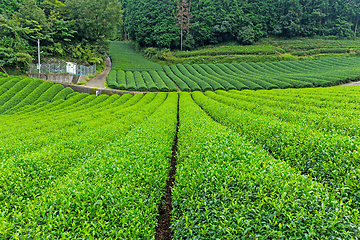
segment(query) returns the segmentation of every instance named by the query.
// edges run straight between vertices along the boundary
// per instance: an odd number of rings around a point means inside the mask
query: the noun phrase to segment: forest
[[[104,55],[108,48],[107,44],[109,40],[131,40],[137,43],[141,47],[152,47],[190,50],[204,45],[221,43],[235,40],[244,45],[250,45],[262,38],[270,36],[285,38],[322,36],[329,38],[352,38],[358,36],[358,24],[360,16],[360,1],[354,0],[335,1],[331,0],[265,0],[261,1],[247,0],[123,0],[117,1],[89,0],[0,0],[0,65],[16,67],[20,69],[26,69],[28,64],[36,54],[36,40],[41,39],[42,50],[44,55],[62,57],[68,56],[91,63],[95,61],[94,54]]]
[[[179,48],[181,44],[181,36],[183,36],[183,45],[185,49],[192,49],[202,45],[215,44],[232,40],[236,40],[243,44],[251,44],[264,37],[273,36],[291,38],[297,37],[326,36],[333,36],[341,38],[345,38],[357,36],[357,30],[360,13],[360,1],[354,0],[337,1],[333,0],[265,0],[261,1],[247,0],[179,0],[175,2],[171,0],[122,0],[124,12],[124,27],[126,36],[144,46],[155,46],[165,48]]]
[[[120,1],[88,0],[0,0],[0,66],[12,67],[23,71],[28,68],[28,63],[32,61],[37,54],[37,40],[40,39],[42,55],[44,57],[52,57],[76,59],[80,62],[87,62],[91,64],[95,63],[95,55],[104,55],[108,49],[107,44],[109,39],[116,38],[118,33],[122,26],[122,10]],[[101,57],[96,59],[101,62]]]

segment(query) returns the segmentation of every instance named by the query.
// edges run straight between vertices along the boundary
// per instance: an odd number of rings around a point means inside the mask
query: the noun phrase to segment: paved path
[[[338,85],[341,86],[345,87],[348,86],[360,86],[360,81],[358,82],[351,82],[346,84]]]
[[[85,84],[84,85],[88,87],[103,89],[106,89],[105,85],[104,87],[104,83],[106,80],[107,76],[109,73],[111,69],[111,63],[109,58],[108,58],[105,63],[106,66],[104,71],[96,76],[90,80]]]

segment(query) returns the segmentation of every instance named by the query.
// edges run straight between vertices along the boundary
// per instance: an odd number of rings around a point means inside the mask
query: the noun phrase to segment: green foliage
[[[264,1],[214,0],[191,0],[189,30],[184,36],[183,47],[189,50],[209,44],[215,44],[237,40],[243,44],[252,44],[262,38],[271,35],[291,38],[295,37],[326,36],[348,37],[355,36],[360,17],[359,12],[360,4],[355,0],[334,2],[329,0],[313,1],[302,1],[298,0],[286,1],[280,1],[268,0]],[[124,16],[124,24],[125,28],[124,35],[125,39],[129,38],[139,43],[142,47],[180,48],[180,30],[176,20],[179,14],[176,8],[178,1],[163,0],[159,1],[151,0],[122,0],[125,9]]]
[[[189,93],[180,93],[180,118],[178,162],[175,184],[172,189],[173,197],[173,212],[172,227],[174,239],[208,239],[212,238],[225,239],[271,239],[282,238],[286,239],[297,238],[350,238],[357,235],[358,211],[352,209],[350,202],[343,202],[342,195],[303,175],[281,159],[274,158],[260,146],[230,129],[238,125],[235,119],[245,125],[257,125],[251,121],[244,121],[240,115],[234,116],[234,111],[227,111],[230,109],[206,98],[200,92],[196,92],[191,95],[201,107],[205,108],[206,112],[195,104]],[[235,120],[228,128],[214,121],[211,117],[222,123],[231,118]],[[262,125],[264,132],[268,131],[269,121],[264,121]],[[250,134],[262,136],[255,129]],[[278,134],[268,133],[272,135],[275,139]],[[217,113],[223,117],[218,118]]]
[[[88,42],[102,44],[108,38],[112,37],[116,29],[118,23],[121,22],[122,16],[121,3],[118,1],[90,0],[66,0],[65,3],[66,7],[64,9],[64,18],[67,20],[76,20],[76,25],[74,25],[74,30],[77,31],[77,36],[78,40],[82,38],[86,39]]]
[[[245,26],[247,27],[242,27],[241,31],[238,33],[238,37],[237,38],[239,41],[245,45],[250,45],[254,43],[255,41],[255,36],[254,29],[250,26]]]
[[[143,78],[143,77],[140,72],[136,71],[134,73],[135,82],[137,87],[138,92],[139,91],[148,91],[148,88]]]
[[[178,85],[181,90],[186,89],[184,82],[192,91],[227,90],[235,89],[239,90],[248,89],[254,90],[265,89],[269,90],[279,88],[283,89],[288,88],[303,88],[324,86],[332,86],[360,79],[360,70],[356,67],[359,62],[359,58],[328,58],[323,60],[282,62],[266,63],[250,63],[216,64],[172,65],[170,67],[164,66],[164,70],[169,77]]]
[[[116,76],[117,88],[121,90],[125,90],[127,86],[126,81],[126,76],[125,72],[121,70],[117,70],[116,72]]]
[[[173,150],[177,149],[176,156],[177,164],[172,196],[172,210],[171,226],[174,239],[234,239],[238,238],[251,239],[333,238],[348,239],[358,235],[360,198],[359,191],[359,134],[358,87],[345,87],[259,90],[255,91],[219,90],[214,92],[170,93],[100,96],[72,92],[70,88],[37,79],[0,76],[0,154],[2,162],[0,174],[0,238],[8,239],[13,237],[39,239],[46,238],[153,239],[159,219],[158,207],[162,204]],[[232,71],[264,76],[287,74],[296,78],[282,78],[284,84],[326,84],[358,76],[357,62],[349,58],[335,58],[309,62],[296,62],[196,65],[164,67],[165,71],[125,72],[126,84],[133,80],[138,84],[139,74],[146,82],[163,80],[176,74],[190,74],[204,80],[217,73],[217,79]],[[322,73],[312,77],[316,69]],[[300,72],[310,73],[306,78]],[[176,138],[176,125],[180,129]]]
[[[108,75],[107,78],[107,86],[111,88],[117,89],[118,87],[116,76],[116,70],[111,70]]]
[[[125,10],[124,17],[124,25],[126,34],[133,40],[140,44],[142,46],[147,46],[167,48],[174,47],[179,44],[180,40],[179,28],[176,24],[175,16],[176,4],[174,1],[164,0],[129,0],[123,1]]]
[[[0,15],[0,66],[15,66],[15,68],[23,70],[27,68],[29,63],[32,58],[28,53],[28,46],[27,41],[21,37],[29,30],[21,27],[19,21],[16,19],[7,19],[4,15]]]
[[[354,208],[359,209],[360,204],[358,179],[351,177],[356,175],[358,171],[359,157],[357,153],[359,146],[358,140],[347,136],[343,136],[335,132],[331,133],[325,133],[321,130],[315,130],[309,126],[295,123],[289,123],[270,116],[266,114],[259,114],[253,111],[248,111],[244,109],[237,109],[226,105],[234,105],[232,99],[228,102],[226,97],[219,97],[213,96],[214,94],[209,92],[205,94],[212,98],[205,97],[200,93],[193,94],[195,101],[216,120],[234,129],[242,134],[249,140],[261,145],[278,159],[285,161],[303,174],[312,177],[313,179],[326,185],[334,192],[339,195],[338,197]],[[216,109],[222,109],[220,112]]]
[[[81,237],[116,238],[120,236],[134,238],[154,238],[158,211],[170,166],[167,160],[170,156],[176,128],[176,113],[177,95],[153,94],[131,96],[127,94],[121,97],[117,95],[110,97],[103,95],[98,97],[80,94],[67,100],[58,100],[45,106],[41,105],[29,112],[25,108],[22,114],[2,116],[2,120],[13,127],[18,138],[10,137],[5,141],[14,143],[13,147],[1,152],[1,156],[10,164],[1,173],[6,180],[2,182],[2,194],[11,197],[0,200],[7,204],[1,204],[0,212],[11,214],[11,218],[2,218],[0,237],[8,238],[21,231],[23,236],[31,238],[40,238],[45,235],[54,238],[77,238]],[[93,219],[112,222],[101,230],[97,224],[93,225]],[[138,166],[124,175],[117,170],[131,168],[136,161]],[[26,197],[26,207],[18,203],[18,198]],[[75,220],[80,208],[82,217],[87,221]],[[124,215],[117,212],[124,207],[129,210]],[[15,219],[24,224],[14,226],[11,219]],[[19,180],[18,177],[22,175],[22,171],[26,172],[28,177]],[[39,125],[34,131],[27,131],[35,125]],[[73,208],[68,208],[70,195]],[[55,212],[43,210],[56,207]],[[128,194],[135,197],[124,201]],[[8,204],[16,208],[16,212],[10,209]],[[46,167],[50,167],[52,171],[44,171]],[[85,178],[89,184],[81,184]],[[38,225],[38,221],[43,221],[42,226]],[[32,204],[40,200],[42,204]],[[37,215],[40,210],[45,215]],[[73,220],[64,222],[64,218]],[[111,112],[117,112],[115,117]],[[73,227],[76,222],[77,230]],[[76,178],[77,183],[72,184]],[[17,123],[21,128],[16,128]],[[74,177],[72,181],[69,176]]]
[[[161,66],[146,59],[136,52],[134,48],[133,44],[129,43],[119,42],[110,42],[110,54],[112,61],[112,69],[118,70],[135,71],[161,70]]]
[[[37,56],[37,40],[41,39],[41,47],[42,55],[67,59],[72,58],[82,63],[95,64],[94,56],[97,55],[97,63],[101,64],[108,50],[107,41],[115,36],[117,29],[122,28],[122,16],[121,3],[117,1],[109,2],[102,0],[92,1],[88,0],[76,1],[69,0],[65,1],[52,0],[38,1],[33,0],[19,1],[15,3],[11,0],[7,0],[8,7],[4,8],[4,12],[0,12],[0,48],[1,64],[19,71],[25,72],[30,61]]]
[[[20,5],[23,2],[20,0],[2,0],[0,3],[0,14],[5,14],[3,15],[11,16],[19,9]]]

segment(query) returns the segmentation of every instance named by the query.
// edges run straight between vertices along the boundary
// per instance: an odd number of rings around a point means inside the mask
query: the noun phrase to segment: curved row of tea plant
[[[338,85],[338,84],[345,83],[351,80],[356,80],[360,79],[360,69],[358,66],[360,63],[360,58],[330,58],[322,60],[285,62],[261,63],[206,64],[194,65],[187,64],[183,65],[179,64],[168,67],[163,67],[168,76],[174,80],[182,91],[188,91],[189,88],[191,91],[228,90],[236,89],[239,90],[247,89],[256,90],[260,89],[291,88],[301,88]]]
[[[173,211],[172,228],[174,232],[174,239],[295,239],[303,238],[316,239],[334,238],[349,239],[359,233],[357,227],[359,223],[358,212],[351,209],[350,205],[343,203],[337,194],[330,191],[321,184],[311,180],[282,161],[272,157],[259,146],[254,146],[245,138],[214,121],[193,101],[189,93],[180,93],[180,125],[178,142],[179,146],[177,171],[173,191]],[[194,92],[193,96],[197,102],[200,97],[201,93]],[[207,107],[201,100],[201,106]]]
[[[44,81],[40,79],[36,79],[16,77],[2,77],[0,80],[0,114],[6,114],[14,112],[21,108],[25,106],[48,103],[52,102],[56,100],[65,99],[72,93],[75,92],[70,88],[64,88],[64,86],[60,84],[55,84],[49,81]]]
[[[143,91],[158,92],[172,92],[178,90],[176,86],[172,80],[162,71],[145,71],[141,72],[137,71],[133,72],[129,71],[117,70],[111,70],[107,78],[107,84],[110,88],[122,90],[133,91],[138,91],[145,92]]]

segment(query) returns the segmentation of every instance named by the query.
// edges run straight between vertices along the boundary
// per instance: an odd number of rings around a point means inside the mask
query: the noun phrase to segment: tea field
[[[185,91],[189,92],[196,91],[237,90],[251,89],[249,90],[270,89],[303,88],[333,86],[352,81],[356,81],[360,79],[360,68],[358,67],[360,59],[356,57],[338,57],[307,61],[288,61],[255,63],[251,62],[231,63],[201,64],[179,64],[161,67],[145,59],[133,50],[131,54],[137,58],[129,57],[132,67],[125,66],[127,54],[126,50],[118,46],[125,46],[130,47],[130,44],[122,43],[112,43],[114,67],[110,72],[107,78],[107,84],[110,88],[130,91],[151,92],[162,92]],[[120,66],[117,62],[124,62],[124,65]],[[123,55],[121,58],[116,54]]]
[[[171,190],[171,227],[173,239],[360,239],[360,190],[359,87],[342,87],[258,90],[228,90],[157,93],[94,96],[73,91],[60,85],[36,79],[1,76],[0,84],[0,239],[155,239],[158,224],[162,217],[161,211],[170,170],[174,170],[174,184]],[[176,169],[170,163],[175,157]],[[334,79],[336,70],[333,66]]]

